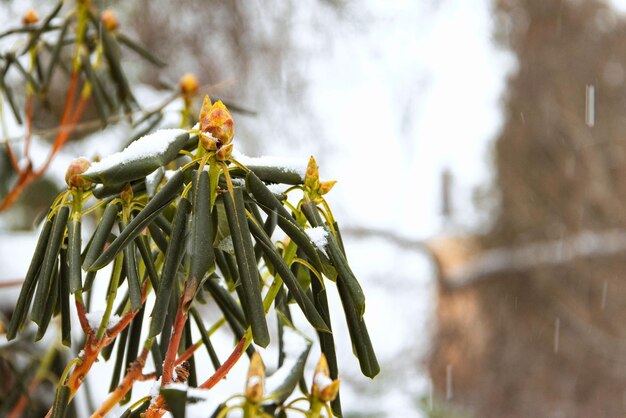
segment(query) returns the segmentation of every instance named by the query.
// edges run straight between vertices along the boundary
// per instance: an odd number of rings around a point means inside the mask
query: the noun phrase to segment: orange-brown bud
[[[217,143],[215,139],[210,135],[207,135],[201,132],[199,136],[200,136],[200,142],[203,148],[208,151],[215,151],[217,148]]]
[[[324,354],[322,353],[319,361],[315,369],[311,391],[311,396],[324,402],[329,402],[335,399],[338,393],[339,385],[339,379],[334,380],[330,378],[328,363]]]
[[[200,131],[210,133],[221,145],[225,145],[229,144],[234,136],[234,122],[230,113],[224,104],[220,100],[211,105],[209,100],[205,99],[200,116]]]
[[[65,177],[66,182],[70,188],[85,189],[89,188],[92,183],[81,176],[91,165],[90,161],[83,157],[80,158],[73,160],[68,167]]]
[[[231,156],[233,148],[233,144],[232,143],[227,145],[220,148],[216,153],[216,159],[219,161],[224,161],[228,159]]]
[[[32,25],[38,22],[39,18],[38,14],[34,8],[29,8],[25,13],[23,16],[22,21],[24,25]]]
[[[199,87],[199,83],[197,78],[194,74],[190,73],[186,73],[180,78],[179,85],[180,91],[184,96],[188,97],[197,94]]]
[[[245,395],[247,401],[254,404],[261,402],[264,396],[264,388],[265,372],[261,357],[256,351],[251,358],[250,365],[246,382]]]
[[[325,182],[320,182],[319,189],[320,194],[323,195],[329,192],[334,186],[337,182],[338,181],[323,181]]]
[[[305,176],[305,187],[311,192],[317,192],[319,188],[319,169],[315,159],[311,156],[308,163]]]
[[[116,30],[119,26],[119,21],[116,14],[113,10],[109,9],[106,10],[101,13],[101,20],[104,26],[108,31],[112,31]]]

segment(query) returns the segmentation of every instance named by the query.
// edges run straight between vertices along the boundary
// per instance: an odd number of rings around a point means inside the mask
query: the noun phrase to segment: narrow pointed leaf
[[[51,284],[59,253],[62,244],[70,210],[68,206],[64,206],[58,210],[54,219],[50,239],[41,268],[40,275],[34,301],[33,310],[31,314],[31,319],[38,324],[41,325],[43,319],[44,309],[46,305],[46,301],[51,293]]]
[[[142,301],[140,278],[137,270],[136,259],[136,254],[134,242],[132,240],[124,249],[124,260],[130,297],[131,311],[137,311],[143,306]]]
[[[197,289],[201,284],[204,278],[208,276],[215,268],[215,255],[212,243],[214,238],[213,225],[211,218],[209,176],[207,171],[201,171],[198,176],[195,186],[191,238],[191,259],[189,281],[190,279],[190,287]]]
[[[206,349],[213,366],[216,371],[221,365],[220,361],[211,342],[210,337],[204,325],[201,317],[199,313],[196,308],[192,306],[190,312],[196,324],[201,336],[201,338]]]
[[[49,85],[53,75],[56,67],[59,61],[60,53],[63,46],[63,42],[69,26],[70,19],[65,19],[63,25],[53,49],[51,55],[46,74],[44,81],[44,90],[46,90]]]
[[[59,292],[59,301],[61,309],[61,339],[64,346],[71,347],[71,322],[70,299],[70,274],[68,262],[69,260],[69,251],[62,249],[60,255],[60,269]]]
[[[52,411],[51,418],[64,418],[66,415],[66,409],[70,399],[71,393],[70,388],[64,385],[60,385],[57,389],[53,406]]]
[[[260,289],[260,280],[255,258],[252,241],[244,208],[243,194],[240,188],[235,187],[232,194],[227,194],[223,196],[224,205],[230,228],[234,248],[239,272],[243,297],[242,303],[247,321],[251,325],[254,342],[265,348],[269,343],[269,336]]]
[[[78,291],[82,290],[81,250],[81,223],[80,219],[72,219],[68,225],[68,247],[67,251],[69,282],[69,289],[72,294]]]
[[[38,323],[39,327],[34,341],[39,341],[45,334],[52,318],[54,316],[55,310],[59,296],[59,279],[60,279],[58,258],[57,257],[50,283],[50,287],[48,296],[43,302],[44,306],[41,310],[41,315]]]
[[[173,222],[172,232],[162,271],[155,303],[151,316],[152,318],[148,337],[153,337],[161,333],[163,328],[178,269],[181,263],[185,251],[185,237],[189,212],[191,208],[191,204],[186,198],[180,200]]]
[[[109,387],[109,392],[113,392],[118,385],[121,377],[124,364],[124,356],[128,338],[129,328],[125,328],[119,335],[117,339],[117,348],[115,362],[113,366],[113,371],[111,381]]]
[[[310,299],[300,285],[298,281],[274,246],[270,239],[261,228],[250,218],[249,223],[250,230],[255,237],[262,250],[271,262],[298,305],[311,325],[316,329],[323,332],[330,332],[330,329],[321,316]]]
[[[349,291],[343,281],[337,280],[337,286],[339,293],[355,354],[358,358],[361,370],[364,375],[371,378],[375,377],[380,372],[380,367],[370,339],[368,331],[365,323],[363,317],[357,314],[358,310],[353,304],[353,301]]]
[[[247,175],[246,182],[247,188],[257,201],[262,210],[269,215],[276,213],[278,225],[307,255],[314,267],[329,277],[332,278],[336,277],[336,273],[323,264],[317,251],[310,239],[299,225],[262,181],[252,172]]]
[[[135,244],[136,244],[145,267],[152,286],[156,292],[158,289],[158,284],[159,278],[149,247],[146,236],[141,236],[141,235],[135,238]]]
[[[361,287],[356,277],[349,266],[344,254],[344,252],[330,229],[324,225],[316,205],[311,201],[306,201],[301,205],[301,209],[312,227],[324,227],[327,235],[327,244],[325,247],[330,257],[331,261],[337,270],[338,274],[338,280],[343,281],[353,301],[354,306],[357,308],[357,313],[362,316],[365,310],[365,297]]]
[[[141,332],[145,309],[142,309],[133,319],[131,323],[127,348],[125,370],[128,370],[137,358],[139,351],[139,347],[141,340]],[[130,401],[132,394],[132,387],[120,403],[122,405]]]
[[[106,207],[95,231],[88,248],[83,263],[83,269],[87,270],[87,269],[101,254],[103,250],[116,219],[119,209],[118,205],[116,204],[109,203]]]
[[[184,183],[184,174],[180,169],[172,177],[146,206],[130,221],[125,229],[120,234],[92,265],[88,266],[88,270],[98,270],[110,263],[121,250],[131,241],[136,238],[147,225],[176,198],[178,191]]]
[[[166,63],[161,60],[154,55],[149,51],[144,48],[134,41],[129,38],[125,35],[121,33],[117,33],[116,36],[118,41],[127,47],[135,52],[143,58],[155,65],[161,67],[165,67]]]
[[[38,276],[46,251],[53,224],[52,220],[47,220],[44,225],[41,232],[28,270],[25,277],[7,332],[6,336],[8,340],[14,339],[18,331],[22,326],[26,318],[36,286]]]

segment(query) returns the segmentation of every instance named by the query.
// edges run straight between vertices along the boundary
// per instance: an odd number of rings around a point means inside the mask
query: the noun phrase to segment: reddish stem
[[[184,294],[180,299],[173,327],[173,330],[164,361],[162,379],[162,386],[169,384],[173,381],[173,373],[175,366],[178,349],[186,321],[187,321],[187,316],[183,309],[184,305]]]
[[[210,378],[198,387],[205,389],[210,389],[228,374],[228,373],[237,362],[242,355],[244,351],[245,347],[246,337],[243,337],[236,346],[231,354],[223,364],[216,371]]]

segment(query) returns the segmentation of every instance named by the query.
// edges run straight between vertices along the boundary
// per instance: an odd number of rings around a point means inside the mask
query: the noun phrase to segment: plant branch
[[[149,352],[149,348],[144,346],[141,355],[133,362],[123,380],[96,411],[91,416],[91,418],[102,418],[109,412],[124,398],[135,382],[142,377],[142,371],[146,361],[147,356]]]

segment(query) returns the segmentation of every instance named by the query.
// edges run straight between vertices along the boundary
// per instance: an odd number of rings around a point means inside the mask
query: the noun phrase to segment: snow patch
[[[234,255],[234,247],[232,237],[232,235],[228,235],[228,236],[222,239],[219,243],[217,247],[219,249],[228,253],[232,255]]]
[[[99,311],[94,311],[86,314],[87,322],[88,320],[89,325],[92,329],[97,331],[100,327],[104,313],[104,311],[98,310]],[[106,328],[109,329],[115,326],[119,322],[121,318],[117,315],[113,315],[109,317]]]
[[[91,175],[107,170],[115,166],[129,164],[135,161],[158,156],[163,153],[166,152],[171,143],[175,141],[178,136],[188,131],[180,129],[163,129],[142,137],[128,145],[125,149],[120,152],[115,153],[93,164],[84,174]]]
[[[305,230],[305,231],[311,240],[314,245],[319,249],[325,253],[326,253],[325,247],[327,246],[328,242],[328,234],[324,227],[316,227]]]
[[[269,156],[255,157],[250,157],[234,150],[232,155],[240,163],[248,167],[257,167],[261,166],[266,167],[273,167],[279,169],[284,172],[289,172],[297,174],[304,179],[306,172],[306,159],[301,159],[282,157]]]
[[[292,186],[286,184],[278,183],[276,184],[268,184],[267,187],[272,193],[277,194],[284,194],[287,189]]]
[[[314,379],[314,383],[317,387],[319,391],[323,391],[326,387],[330,386],[333,382],[333,380],[327,376],[321,373],[317,373]]]

